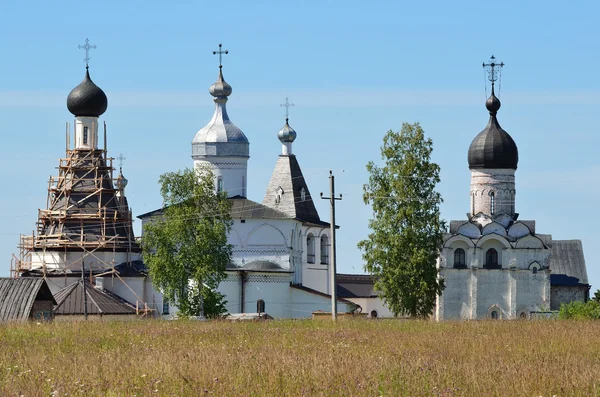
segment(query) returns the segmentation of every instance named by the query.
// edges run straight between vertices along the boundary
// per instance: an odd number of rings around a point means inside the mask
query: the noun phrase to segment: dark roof
[[[324,297],[331,299],[331,295],[313,289],[302,285],[291,282],[289,287],[305,291],[306,292]],[[361,307],[361,306],[340,296],[339,292],[336,301],[341,302],[352,305],[356,307]]]
[[[119,297],[106,291],[95,288],[92,284],[86,282],[87,308],[88,314],[93,315],[100,315],[135,314],[136,312],[134,307]],[[55,296],[57,303],[54,309],[54,314],[69,315],[84,315],[84,309],[83,281],[79,280],[57,292]]]
[[[496,117],[496,113],[500,106],[500,101],[497,99],[492,90],[492,95],[485,104],[490,112],[490,118],[487,126],[474,139],[469,147],[468,156],[469,169],[488,168],[496,168],[517,169],[518,161],[518,152],[517,145],[509,134],[501,128]]]
[[[571,285],[572,280],[558,277],[560,275],[577,279],[580,284],[588,285],[588,280],[586,267],[582,244],[581,240],[552,240],[552,251],[550,259],[551,280],[552,284],[559,285]],[[561,280],[567,283],[568,284],[562,284]],[[554,282],[552,282],[552,276],[554,276]]]
[[[65,172],[64,177],[58,178],[57,186],[52,189],[53,198],[48,208],[48,214],[43,213],[39,220],[41,224],[41,234],[36,238],[38,246],[48,246],[63,249],[62,240],[74,241],[97,242],[111,250],[113,246],[118,250],[130,250],[134,252],[140,252],[139,246],[135,240],[128,204],[125,197],[121,200],[117,197],[111,176],[112,167],[108,166],[102,150],[79,150],[73,152],[68,159],[69,170]],[[115,243],[107,244],[101,241],[103,234],[107,240],[115,236]],[[112,219],[112,223],[105,227],[102,216]]]
[[[70,112],[76,116],[85,117],[98,117],[106,111],[108,105],[108,101],[105,93],[91,80],[88,69],[86,67],[86,74],[84,80],[70,92],[67,98],[67,107]]]
[[[251,200],[238,195],[228,198],[233,201],[230,213],[232,219],[294,219],[291,216],[279,210]],[[137,218],[142,219],[153,216],[159,216],[162,212],[163,208],[155,210],[137,216]],[[319,222],[319,224],[330,225],[327,223]]]
[[[349,274],[337,274],[336,278],[337,284],[337,295],[343,298],[368,298],[377,297],[377,294],[374,289],[374,285],[376,280],[374,276],[369,275]]]
[[[17,278],[0,278],[0,322],[25,321],[30,317],[31,310],[35,301],[40,300],[48,300],[55,304],[57,304],[45,280],[41,278],[28,278],[21,277]]]
[[[262,203],[286,214],[290,217],[303,221],[318,224],[322,224],[306,182],[304,178],[300,167],[295,155],[280,155],[276,164]]]

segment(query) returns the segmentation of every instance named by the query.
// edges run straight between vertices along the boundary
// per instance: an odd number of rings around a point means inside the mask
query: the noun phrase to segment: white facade
[[[215,180],[215,189],[218,191],[226,191],[229,197],[238,196],[246,197],[247,193],[247,158],[231,157],[220,157],[213,159],[209,157],[205,157],[201,159],[194,160],[195,169],[207,167],[212,170]]]

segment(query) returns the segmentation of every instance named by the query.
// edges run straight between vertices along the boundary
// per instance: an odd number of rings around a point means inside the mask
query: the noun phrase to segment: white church
[[[274,171],[261,203],[246,197],[248,179],[247,167],[250,156],[250,144],[248,138],[229,118],[225,107],[233,88],[224,80],[221,65],[218,80],[208,89],[215,103],[215,111],[209,123],[198,131],[192,141],[192,157],[194,167],[209,166],[215,175],[215,189],[227,192],[229,199],[233,201],[231,215],[234,222],[228,241],[233,247],[232,261],[227,270],[227,278],[219,285],[219,291],[224,294],[227,301],[227,310],[231,313],[248,313],[265,312],[275,318],[303,318],[312,316],[315,311],[331,311],[331,299],[329,288],[330,246],[329,223],[321,221],[293,148],[297,133],[289,124],[288,118],[277,135],[282,144],[282,151],[276,159]],[[348,299],[338,298],[339,313],[359,312],[362,308]],[[160,209],[139,216],[143,224],[162,214]]]
[[[515,174],[519,159],[517,146],[512,138],[499,124],[497,114],[501,104],[494,91],[494,83],[503,64],[496,64],[493,57],[487,66],[492,87],[491,95],[485,103],[490,116],[488,124],[473,140],[468,151],[468,163],[471,173],[470,210],[465,221],[452,221],[438,263],[441,278],[446,282],[446,288],[438,298],[435,313],[436,319],[505,319],[530,318],[533,313],[541,313],[559,309],[561,304],[575,300],[586,301],[589,296],[589,287],[581,240],[553,240],[551,235],[537,233],[534,220],[520,220],[516,208],[516,193]]]

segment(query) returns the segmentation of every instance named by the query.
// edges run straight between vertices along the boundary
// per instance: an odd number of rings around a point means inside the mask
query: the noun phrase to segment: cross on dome
[[[292,103],[290,103],[288,97],[286,97],[285,102],[286,103],[280,104],[281,107],[285,107],[286,109],[286,122],[289,118],[289,107],[293,107],[295,105]]]
[[[117,158],[118,162],[119,160],[119,167],[122,168],[123,163],[126,158],[121,152]]]
[[[89,50],[91,49],[95,49],[98,47],[95,45],[91,45],[89,44],[89,40],[87,37],[84,45],[78,45],[79,50],[80,49],[84,49],[85,51],[85,56],[84,60],[86,64],[86,68],[90,67],[89,66],[89,61],[91,58],[89,55]]]
[[[221,70],[222,66],[222,55],[224,54],[228,54],[228,50],[222,50],[222,45],[223,44],[219,43],[219,50],[217,51],[213,51],[213,55],[219,54],[219,67]]]
[[[491,55],[489,63],[486,64],[485,62],[482,64],[483,68],[487,71],[488,75],[488,80],[492,83],[492,87],[493,87],[495,82],[498,78],[498,76],[501,72],[501,68],[505,65],[503,62],[497,63],[494,55]]]

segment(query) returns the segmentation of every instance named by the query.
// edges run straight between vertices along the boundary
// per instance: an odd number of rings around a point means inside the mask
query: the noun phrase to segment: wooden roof
[[[30,316],[33,305],[36,300],[49,300],[56,304],[56,302],[46,282],[43,278],[23,278],[0,278],[0,322],[26,321]]]

